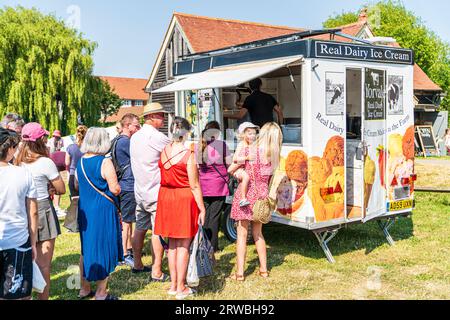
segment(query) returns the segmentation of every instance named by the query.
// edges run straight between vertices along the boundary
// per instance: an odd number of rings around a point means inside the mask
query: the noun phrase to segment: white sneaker
[[[67,212],[65,210],[61,209],[57,209],[56,211],[58,219],[59,218],[65,218],[67,214]]]

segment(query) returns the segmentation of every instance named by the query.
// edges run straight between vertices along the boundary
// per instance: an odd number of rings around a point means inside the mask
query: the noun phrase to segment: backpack
[[[131,163],[129,163],[121,168],[120,166],[117,159],[116,149],[118,141],[119,141],[122,136],[123,135],[118,135],[112,140],[110,149],[106,156],[111,158],[111,159],[113,163],[118,180],[119,181],[122,179],[125,172],[131,165]]]

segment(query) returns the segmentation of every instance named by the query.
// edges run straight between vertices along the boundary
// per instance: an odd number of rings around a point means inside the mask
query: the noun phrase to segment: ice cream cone
[[[321,196],[320,192],[321,186],[318,184],[311,184],[309,188],[308,189],[308,194],[311,200],[315,213],[316,221],[318,222],[325,221],[326,219],[325,204]]]
[[[373,184],[371,184],[365,183],[364,196],[364,210],[367,209],[369,201],[372,191]]]

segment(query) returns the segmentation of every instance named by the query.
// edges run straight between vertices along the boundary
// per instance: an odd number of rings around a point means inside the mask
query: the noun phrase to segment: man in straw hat
[[[164,250],[158,235],[152,234],[152,268],[144,266],[142,262],[142,250],[146,231],[154,228],[157,201],[160,185],[161,178],[158,163],[161,153],[166,145],[170,143],[170,139],[158,130],[163,127],[166,113],[167,113],[160,103],[152,103],[145,106],[143,116],[145,121],[143,127],[131,137],[130,148],[131,166],[135,180],[134,188],[136,201],[136,227],[132,243],[134,258],[134,266],[132,273],[151,272],[151,277],[153,281],[168,281],[170,277],[162,272],[162,261]]]

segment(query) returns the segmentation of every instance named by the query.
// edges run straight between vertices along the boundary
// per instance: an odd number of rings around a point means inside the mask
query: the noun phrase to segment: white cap
[[[249,122],[245,122],[243,123],[239,126],[238,131],[239,134],[243,134],[246,129],[250,128],[259,129],[259,126],[252,124],[254,123]]]

